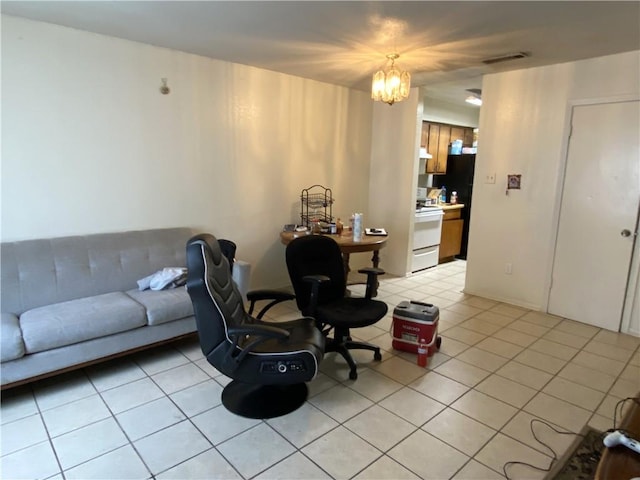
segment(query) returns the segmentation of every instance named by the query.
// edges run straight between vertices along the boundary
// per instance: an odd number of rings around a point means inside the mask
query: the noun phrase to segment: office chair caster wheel
[[[349,374],[349,378],[352,380],[356,380],[358,375],[357,376],[357,371],[351,370]]]
[[[442,341],[442,339],[439,335],[436,339],[436,349],[439,350],[440,350],[441,345]]]
[[[379,351],[375,351],[377,352],[374,352],[374,360],[379,361],[382,359],[382,356],[380,352]]]

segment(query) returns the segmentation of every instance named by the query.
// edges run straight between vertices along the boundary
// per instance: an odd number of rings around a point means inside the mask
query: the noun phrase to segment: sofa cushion
[[[193,306],[185,287],[177,287],[179,288],[158,291],[150,290],[130,290],[125,292],[146,308],[147,321],[149,325],[157,325],[183,318],[188,317],[193,315]]]
[[[3,362],[13,360],[22,357],[25,352],[24,344],[22,338],[18,317],[12,314],[6,313],[2,313],[0,319],[0,361]]]
[[[120,332],[147,325],[144,307],[122,292],[113,292],[44,306],[27,311],[20,316],[19,323],[22,330],[26,353],[34,353]]]

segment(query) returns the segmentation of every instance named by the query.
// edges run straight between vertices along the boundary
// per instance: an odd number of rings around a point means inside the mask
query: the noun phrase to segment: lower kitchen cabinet
[[[462,233],[463,229],[464,221],[461,217],[461,208],[449,210],[445,210],[442,225],[441,240],[439,248],[439,260],[440,262],[448,260],[459,254],[461,250]]]

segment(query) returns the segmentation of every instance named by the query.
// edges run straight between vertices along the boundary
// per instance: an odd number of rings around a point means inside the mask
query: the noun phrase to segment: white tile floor
[[[374,362],[370,352],[355,352],[359,365],[359,380],[348,380],[348,369],[340,356],[327,355],[321,367],[322,373],[311,383],[308,403],[288,416],[263,421],[240,418],[228,412],[220,403],[221,388],[229,381],[205,361],[196,342],[191,341],[149,351],[1,393],[1,478],[103,479],[307,479],[324,478],[347,479],[500,479],[505,462],[516,460],[547,468],[551,460],[549,451],[534,440],[530,422],[537,418],[567,430],[578,431],[587,423],[602,430],[612,427],[616,402],[640,391],[640,339],[461,293],[466,262],[455,261],[407,278],[382,278],[379,298],[389,303],[389,315],[373,327],[353,331],[354,336],[374,342],[384,348],[383,362]],[[430,361],[428,369],[418,368],[414,355],[392,350],[389,333],[394,306],[406,299],[429,301],[439,306],[442,349]],[[539,422],[533,424],[537,434],[560,454],[574,438],[556,434]],[[542,478],[544,473],[521,466],[508,467],[509,478]],[[273,321],[297,317],[293,303],[279,306],[270,313]]]

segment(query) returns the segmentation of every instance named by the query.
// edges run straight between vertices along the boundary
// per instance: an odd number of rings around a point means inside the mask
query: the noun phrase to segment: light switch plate
[[[485,183],[488,184],[495,184],[496,182],[496,174],[494,173],[490,173],[492,174],[487,174],[485,177]]]

